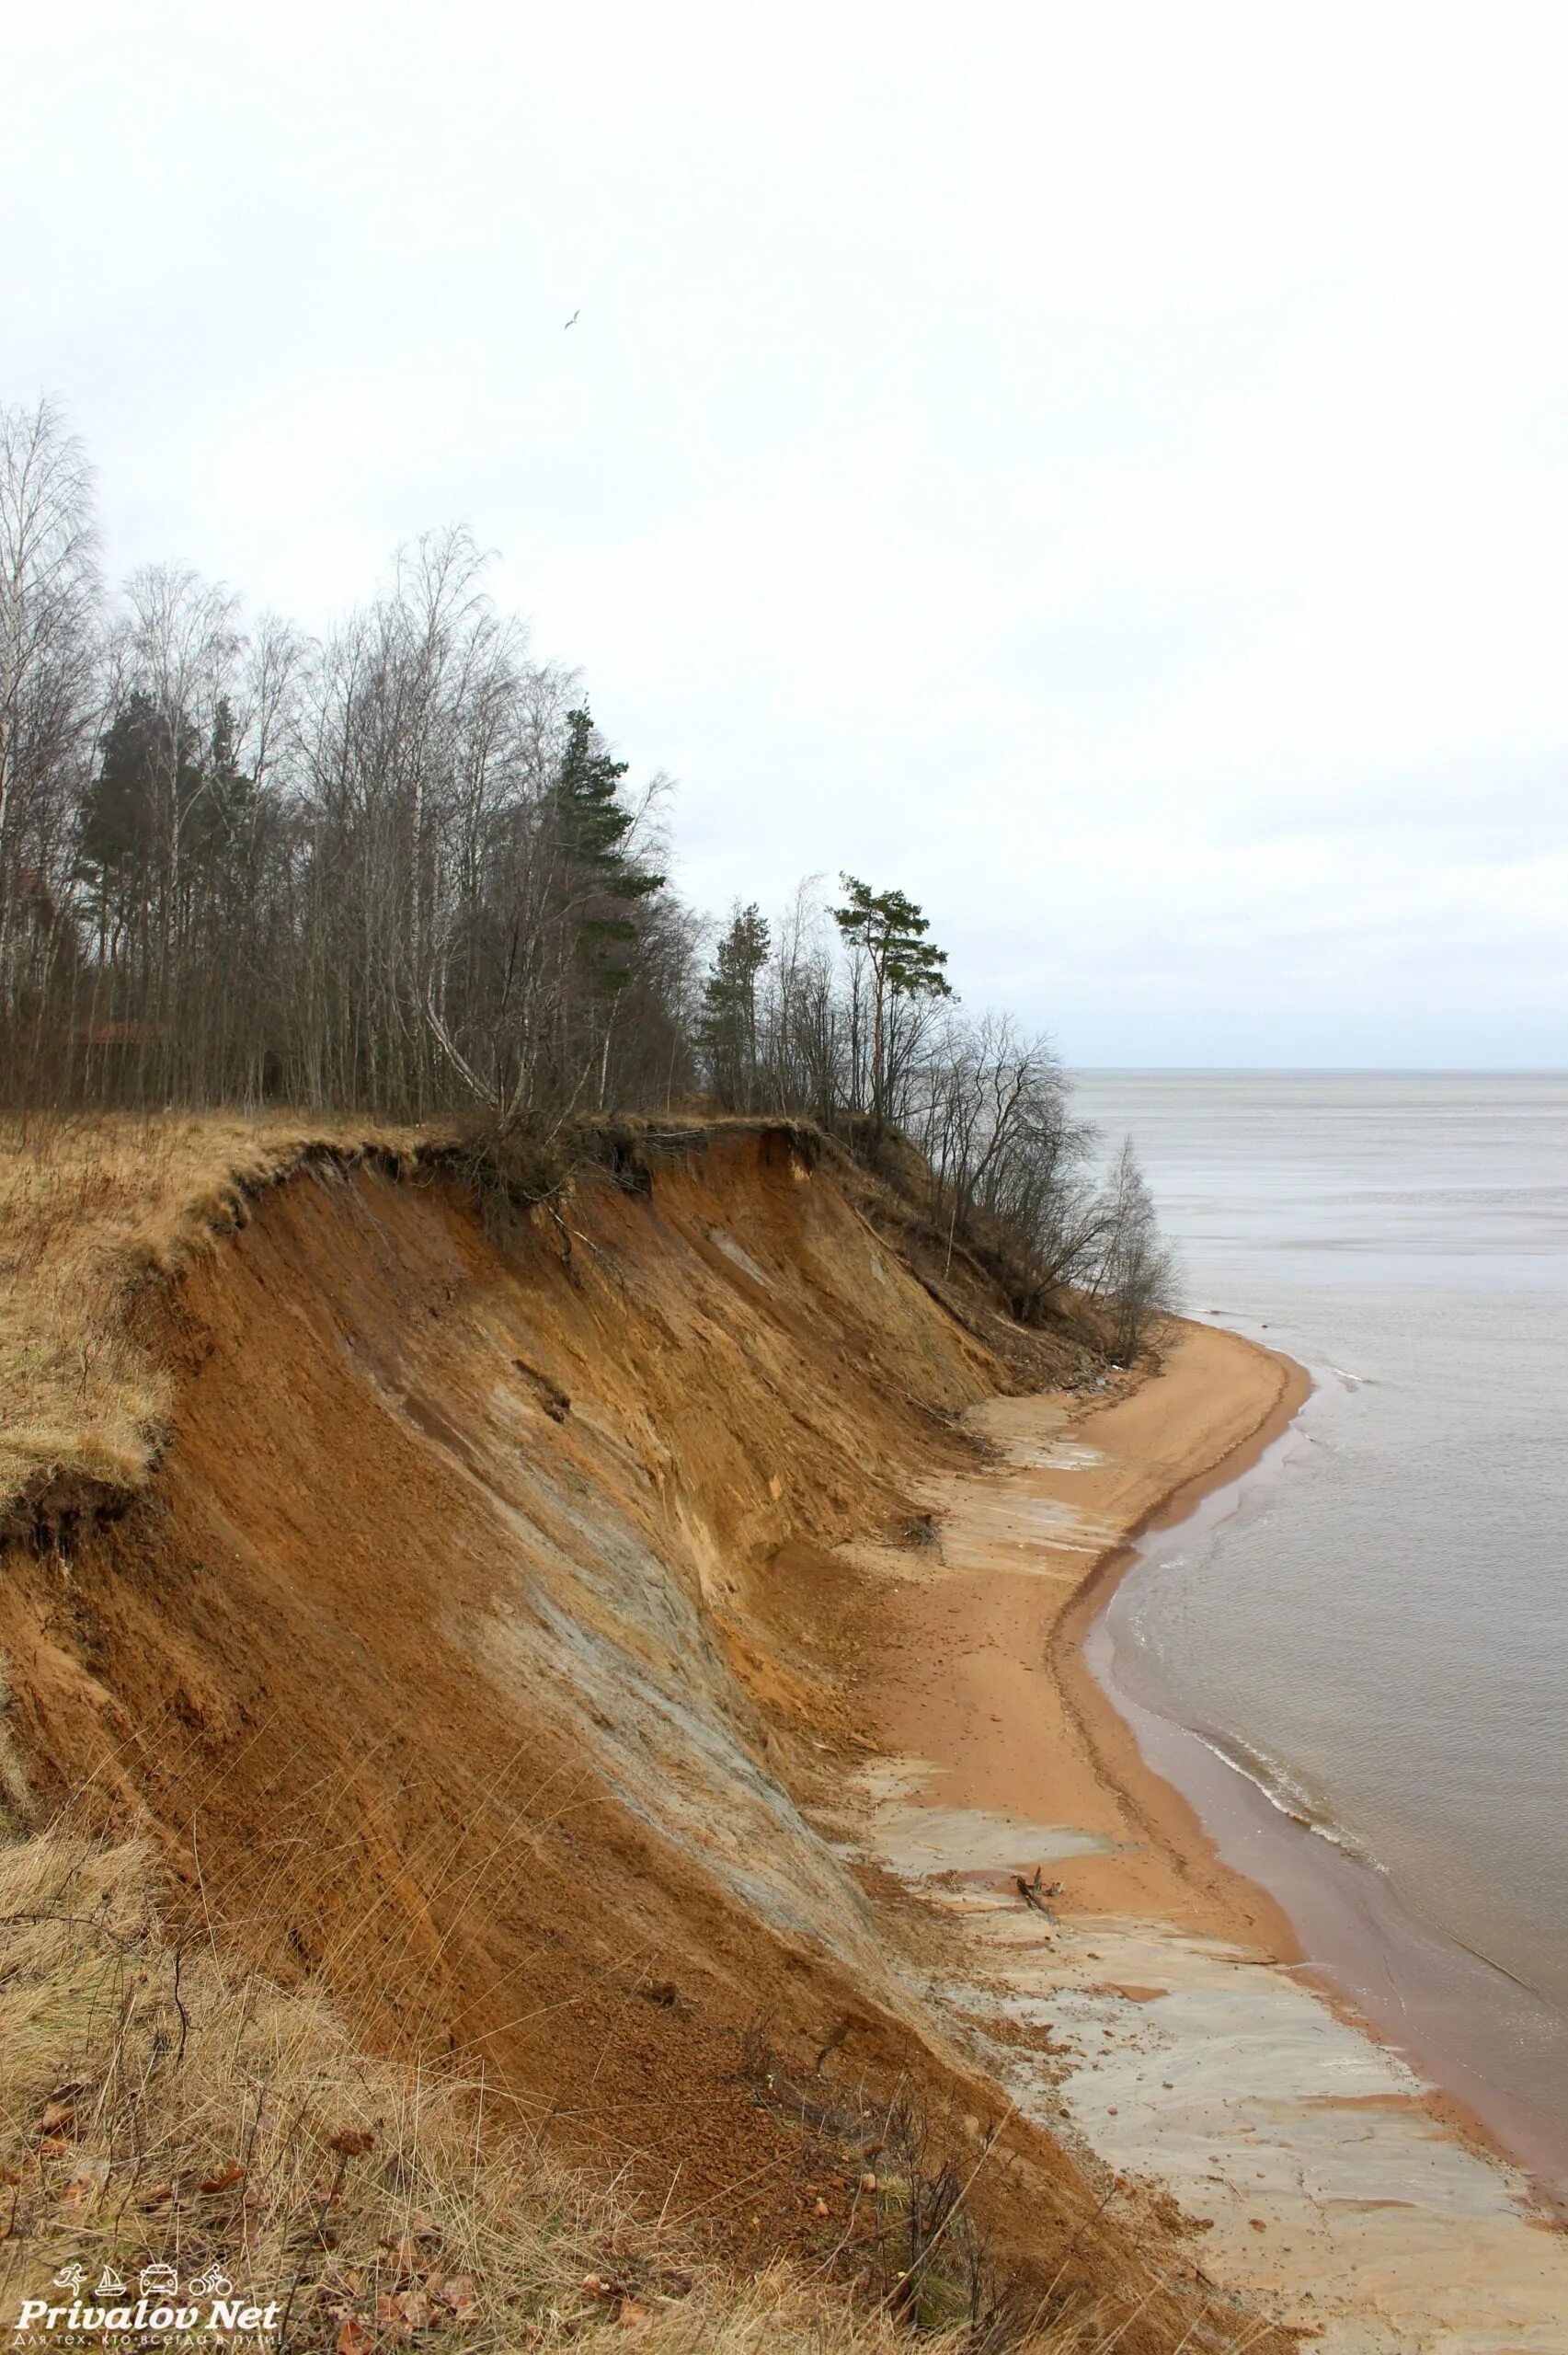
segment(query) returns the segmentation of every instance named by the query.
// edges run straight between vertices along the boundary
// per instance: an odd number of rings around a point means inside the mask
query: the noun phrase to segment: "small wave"
[[[1336,1821],[1322,1801],[1279,1763],[1234,1737],[1220,1737],[1195,1730],[1196,1737],[1212,1752],[1254,1786],[1276,1810],[1353,1858],[1367,1862],[1367,1851],[1355,1836]]]

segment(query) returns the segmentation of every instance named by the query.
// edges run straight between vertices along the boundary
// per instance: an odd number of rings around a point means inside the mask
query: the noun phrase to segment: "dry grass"
[[[437,1148],[461,1162],[452,1133],[332,1115],[143,1112],[0,1114],[0,1537],[6,1534],[7,1508],[54,1483],[68,1499],[74,1482],[89,1495],[123,1496],[140,1488],[155,1459],[169,1403],[169,1379],[129,1329],[128,1312],[142,1283],[172,1273],[248,1218],[247,1198],[321,1149],[350,1159],[373,1151],[405,1159]],[[653,1123],[619,1124],[638,1139]]]
[[[502,1152],[494,1140],[464,1155],[454,1132],[436,1133],[335,1116],[168,1112],[0,1114],[0,1537],[99,1500],[134,1494],[155,1461],[169,1405],[169,1378],[132,1332],[129,1312],[143,1282],[173,1272],[248,1216],[246,1196],[279,1178],[315,1149],[353,1157],[368,1151],[437,1154],[467,1172],[479,1190],[517,1178],[525,1195],[543,1189],[529,1175],[539,1154],[514,1142]],[[588,1122],[553,1150],[556,1178],[573,1157],[633,1173],[725,1130],[752,1131],[756,1120],[671,1118]],[[1031,1341],[990,1310],[979,1318],[951,1286],[932,1287],[1004,1358]],[[898,1202],[830,1141],[804,1129],[818,1149],[832,1150],[853,1199],[874,1193],[882,1212],[898,1211]],[[1019,1369],[1037,1383],[1062,1377],[1061,1342],[1040,1342]],[[34,1516],[33,1502],[52,1497],[58,1509]],[[916,1258],[918,1237],[900,1237]]]
[[[11,2326],[23,2297],[69,2301],[53,2278],[71,2263],[83,2267],[87,2298],[106,2264],[133,2286],[143,2266],[166,2262],[185,2282],[217,2265],[245,2299],[286,2310],[267,2344],[360,2355],[409,2342],[475,2355],[639,2341],[658,2355],[893,2355],[911,2343],[890,2313],[838,2283],[780,2267],[742,2283],[682,2251],[677,2237],[609,2191],[592,2191],[498,2120],[481,2087],[358,2052],[327,2006],[310,1992],[282,1993],[165,1937],[150,1900],[144,1857],[133,1844],[105,1848],[60,1830],[0,1851],[0,2325]],[[1106,2342],[1085,2316],[1028,2340],[1036,2355],[1085,2355]],[[922,2334],[929,2355],[958,2355],[977,2342],[960,2331]]]
[[[127,1308],[141,1281],[176,1269],[216,1234],[244,1222],[246,1192],[277,1178],[314,1145],[352,1153],[372,1145],[400,1152],[417,1142],[412,1132],[292,1116],[97,1114],[0,1117],[0,1529],[9,1503],[55,1482],[111,1494],[135,1490],[155,1458],[167,1402],[167,1378],[127,1329]]]

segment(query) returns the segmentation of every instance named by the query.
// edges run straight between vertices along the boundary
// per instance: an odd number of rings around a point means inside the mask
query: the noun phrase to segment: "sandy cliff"
[[[486,1212],[452,1176],[316,1163],[259,1197],[249,1223],[143,1308],[142,1339],[172,1363],[171,1440],[154,1484],[123,1515],[64,1549],[14,1547],[0,1598],[0,1648],[11,1666],[11,1729],[41,1814],[62,1804],[93,1826],[153,1828],[182,1917],[282,1981],[324,1982],[370,2039],[459,2056],[558,2145],[617,2169],[739,2255],[823,2245],[818,2184],[741,2064],[761,2033],[780,2067],[817,2085],[912,2088],[956,2145],[1005,2109],[927,2012],[865,1881],[800,1810],[830,1796],[872,1744],[841,1643],[821,1644],[827,1550],[855,1534],[900,1540],[916,1476],[975,1459],[956,1417],[1006,1383],[1000,1365],[876,1235],[830,1169],[788,1132],[740,1131],[643,1175],[587,1178],[560,1212]],[[1013,2120],[976,2196],[1011,2263],[1056,2269],[1099,2196],[1047,2135]],[[1104,2278],[1109,2260],[1098,2232],[1067,2256],[1068,2275]],[[1172,2320],[1155,2300],[1125,2344],[1167,2345]]]

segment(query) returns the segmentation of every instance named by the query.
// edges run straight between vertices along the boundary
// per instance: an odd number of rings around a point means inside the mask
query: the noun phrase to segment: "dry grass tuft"
[[[168,1399],[166,1377],[127,1329],[127,1307],[140,1280],[176,1271],[214,1235],[244,1223],[246,1193],[277,1178],[315,1146],[354,1155],[366,1148],[406,1152],[417,1143],[412,1132],[290,1116],[122,1114],[0,1116],[0,1532],[9,1506],[45,1492],[124,1495],[139,1488],[155,1458]]]
[[[625,2343],[629,2334],[658,2355],[893,2355],[912,2344],[887,2308],[854,2303],[844,2286],[779,2267],[744,2284],[691,2257],[612,2190],[596,2193],[486,2113],[485,2088],[357,2051],[329,2007],[309,1992],[284,1993],[166,1938],[149,1897],[145,1858],[135,1845],[102,1847],[59,1830],[0,1851],[0,2324],[11,2324],[23,2297],[69,2301],[53,2278],[70,2264],[82,2267],[86,2298],[107,2265],[132,2286],[143,2266],[168,2264],[184,2282],[216,2267],[246,2300],[285,2309],[267,2344],[358,2355],[408,2343],[470,2355]],[[1029,2341],[1039,2355],[1076,2355],[1105,2342],[1070,2326]],[[962,2332],[922,2333],[920,2347],[944,2355],[975,2347]]]

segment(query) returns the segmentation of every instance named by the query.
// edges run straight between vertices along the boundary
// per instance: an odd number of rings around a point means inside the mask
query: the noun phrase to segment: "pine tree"
[[[858,878],[841,876],[847,903],[831,913],[846,945],[864,953],[871,973],[873,1014],[872,1111],[878,1132],[884,1125],[887,1100],[887,1041],[891,1013],[898,1000],[952,996],[952,991],[943,973],[948,957],[925,938],[932,927],[919,906],[898,890],[876,893]]]

